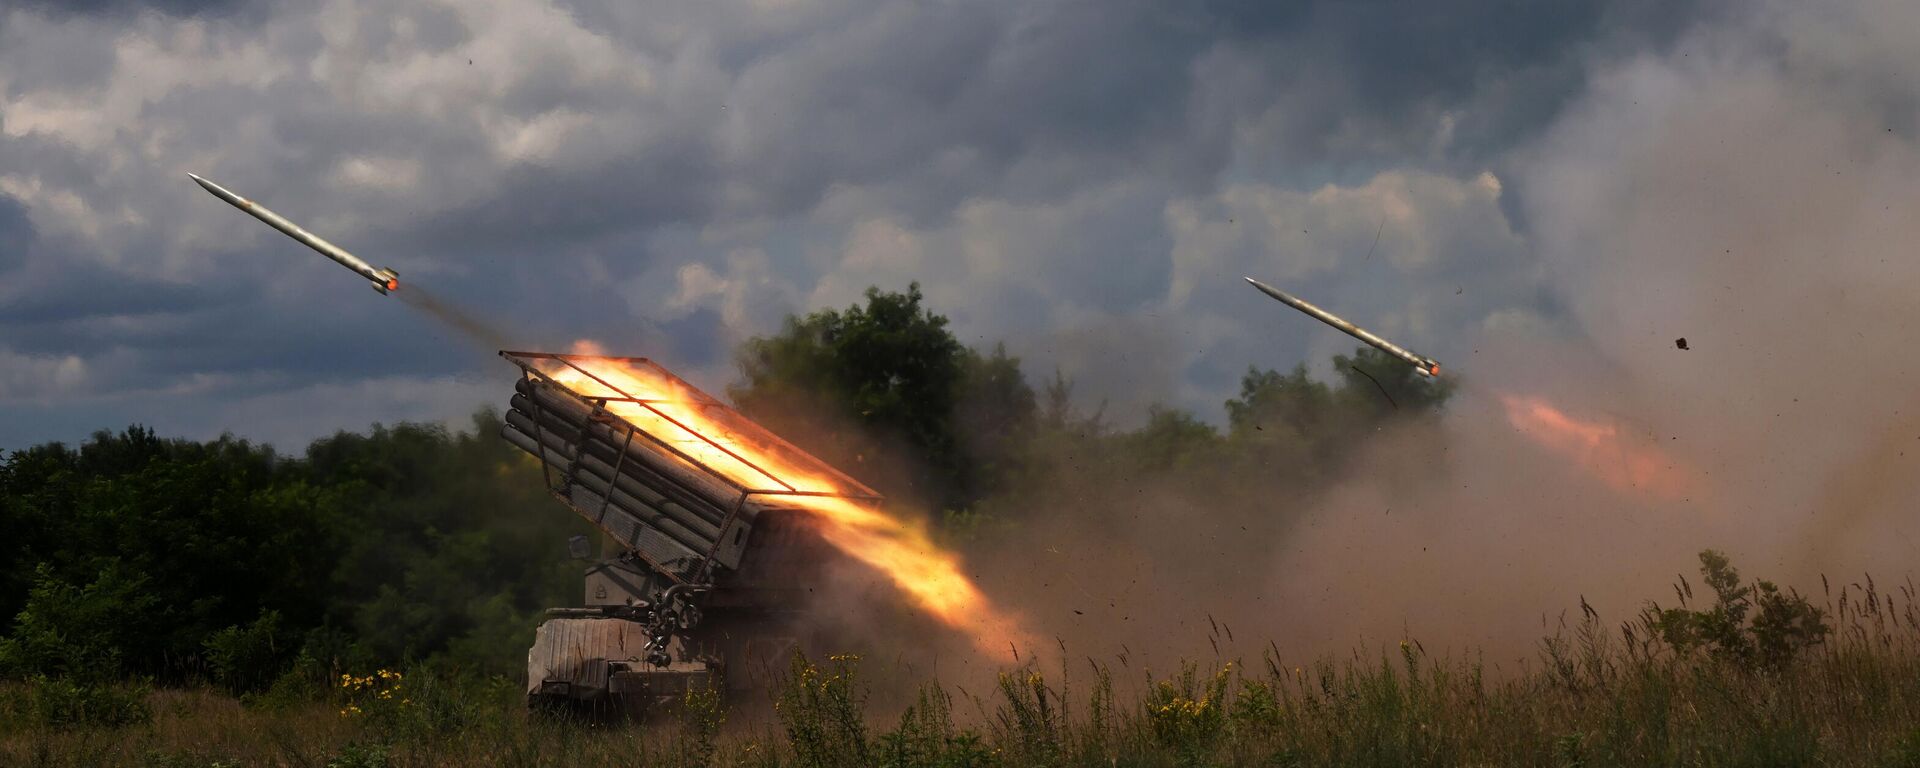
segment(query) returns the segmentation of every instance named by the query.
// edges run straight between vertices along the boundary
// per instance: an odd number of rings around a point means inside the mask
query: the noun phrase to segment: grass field
[[[1617,627],[1590,615],[1541,642],[1537,661],[1524,670],[1493,674],[1474,659],[1430,657],[1417,642],[1295,665],[1275,655],[1151,676],[1091,660],[1011,670],[992,692],[967,694],[928,682],[904,709],[874,704],[856,658],[798,659],[762,717],[732,719],[711,696],[694,695],[677,718],[643,727],[607,727],[528,716],[521,708],[518,681],[464,679],[427,669],[339,677],[305,690],[289,684],[243,702],[206,690],[132,691],[89,709],[77,692],[45,681],[6,688],[0,763],[7,766],[797,765],[816,766],[1132,765],[1433,766],[1920,766],[1920,632],[1909,586],[1885,595],[1868,583],[1827,592],[1819,607],[1760,582],[1715,581],[1710,562],[1706,579],[1718,596],[1700,607],[1653,610]],[[101,725],[95,711],[118,712],[125,725]]]

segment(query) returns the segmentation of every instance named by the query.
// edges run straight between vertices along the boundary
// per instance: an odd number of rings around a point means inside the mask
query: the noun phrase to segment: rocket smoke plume
[[[408,305],[424,311],[467,340],[482,347],[489,352],[513,347],[506,332],[474,315],[470,311],[437,297],[418,283],[404,283],[395,293]]]
[[[1462,342],[1475,353],[1449,362],[1469,380],[1441,418],[1382,431],[1332,477],[1301,484],[1252,472],[1221,479],[1201,463],[1145,481],[1077,482],[1090,463],[1069,464],[1054,493],[1024,501],[1027,529],[981,567],[990,594],[1007,594],[1079,654],[1149,656],[1156,672],[1213,650],[1250,655],[1269,640],[1294,659],[1412,636],[1434,649],[1481,648],[1508,667],[1583,596],[1611,623],[1629,619],[1709,547],[1726,551],[1747,573],[1818,590],[1822,572],[1840,580],[1906,578],[1920,551],[1920,405],[1919,307],[1911,288],[1919,284],[1920,114],[1909,84],[1920,81],[1920,4],[1753,2],[1706,21],[1665,52],[1591,64],[1584,89],[1541,136],[1500,168],[1554,317],[1495,317]]]

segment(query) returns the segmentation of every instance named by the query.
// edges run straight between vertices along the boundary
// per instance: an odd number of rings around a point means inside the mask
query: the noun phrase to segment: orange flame
[[[1663,500],[1679,500],[1699,493],[1695,473],[1651,445],[1637,445],[1614,424],[1580,419],[1566,413],[1540,396],[1500,396],[1510,422],[1517,430],[1543,446],[1572,458],[1616,491],[1640,494]]]
[[[1005,655],[1013,644],[1033,646],[1032,637],[1010,616],[999,611],[962,572],[958,557],[934,544],[924,527],[886,514],[854,500],[831,496],[788,496],[781,503],[814,512],[824,523],[821,536],[836,548],[876,569],[935,618],[968,635],[982,652],[992,656]],[[652,400],[652,409],[630,402],[609,400],[606,409],[747,488],[776,488],[783,482],[802,492],[839,493],[847,490],[839,480],[798,467],[775,446],[760,445],[708,416],[695,401],[702,398],[652,371],[612,359],[576,361],[593,376],[563,365],[544,371],[557,382],[588,397],[613,395],[608,384],[640,399]],[[595,344],[577,342],[575,354],[604,355]]]

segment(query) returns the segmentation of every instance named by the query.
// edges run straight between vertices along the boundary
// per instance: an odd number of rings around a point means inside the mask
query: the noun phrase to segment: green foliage
[[[10,636],[0,642],[0,668],[25,682],[9,693],[5,719],[16,724],[48,728],[88,726],[120,726],[147,722],[152,714],[146,698],[150,689],[144,681],[124,681],[122,659],[139,639],[138,617],[152,608],[142,580],[128,575],[111,560],[92,582],[78,587],[59,581],[44,563],[36,571],[36,579]]]
[[[264,689],[282,676],[291,648],[279,612],[267,609],[256,621],[244,626],[232,626],[211,634],[204,643],[208,669],[214,681],[236,696]]]
[[[55,443],[15,452],[0,460],[0,519],[10,534],[0,540],[0,607],[14,626],[0,646],[0,675],[136,674],[174,683],[207,677],[236,693],[255,693],[274,685],[303,648],[310,666],[392,664],[439,655],[456,655],[475,672],[518,672],[538,610],[573,599],[579,578],[559,544],[588,527],[550,505],[535,464],[497,438],[498,417],[483,410],[468,433],[452,433],[438,426],[404,425],[322,439],[298,460],[229,437],[205,443],[159,439],[143,428],[96,435],[76,450]]]
[[[1011,758],[1024,765],[1055,765],[1061,760],[1060,749],[1065,724],[1057,693],[1047,685],[1044,675],[1036,668],[1001,673],[998,677],[999,707],[993,722],[995,735]]]
[[[1077,697],[1067,695],[1065,670],[1019,669],[988,699],[968,697],[979,714],[954,712],[948,688],[927,684],[892,728],[878,729],[853,657],[835,657],[817,666],[800,659],[776,700],[782,731],[720,731],[718,701],[699,692],[684,700],[679,725],[638,730],[523,717],[517,687],[421,664],[366,682],[359,695],[417,691],[466,706],[466,714],[434,721],[403,712],[389,725],[362,714],[339,715],[338,704],[287,711],[237,710],[218,695],[167,693],[151,728],[85,729],[29,723],[11,714],[0,729],[0,765],[209,764],[288,765],[755,765],[859,766],[1196,765],[1355,766],[1542,765],[1608,768],[1616,766],[1920,766],[1920,616],[1870,612],[1862,602],[1845,631],[1800,653],[1784,666],[1759,675],[1705,651],[1675,653],[1631,624],[1616,632],[1591,610],[1541,643],[1540,661],[1488,674],[1476,657],[1429,657],[1416,641],[1292,666],[1271,650],[1251,665],[1204,667],[1189,664],[1117,702],[1105,664],[1092,662],[1093,682]],[[0,713],[20,712],[26,685],[0,685]],[[1736,590],[1745,583],[1714,578]],[[202,712],[181,705],[197,698]]]
[[[1221,458],[1222,448],[1218,433],[1213,427],[1185,412],[1160,406],[1152,406],[1149,411],[1147,423],[1139,429],[1119,437],[1122,454],[1142,472],[1176,472],[1207,464]]]
[[[8,638],[0,641],[0,669],[12,675],[39,675],[92,681],[117,679],[122,670],[122,658],[133,652],[141,641],[140,618],[152,613],[156,602],[143,579],[128,573],[115,559],[110,561],[83,587],[61,581],[45,562],[36,567],[34,584]]]
[[[27,679],[22,687],[9,693],[3,725],[59,729],[82,727],[117,727],[150,722],[153,714],[147,699],[151,690],[145,683],[78,679],[36,675]]]
[[[286,670],[273,679],[264,690],[242,694],[241,701],[248,706],[269,711],[287,711],[327,698],[331,668],[320,663],[311,653],[308,647],[303,647]]]
[[[336,678],[330,704],[341,718],[354,723],[385,740],[392,742],[434,740],[469,731],[493,720],[503,703],[522,703],[515,684],[503,677],[484,677],[448,668],[445,664],[418,664],[403,671],[381,668],[363,674],[343,673]]]
[[[704,768],[712,763],[718,748],[718,736],[726,718],[721,688],[713,685],[702,687],[690,687],[681,698],[679,717],[682,727],[682,734],[677,765]]]
[[[356,742],[347,745],[336,755],[326,761],[326,768],[387,768],[394,763],[390,756],[391,749],[386,744],[377,742],[365,743]]]
[[[804,448],[891,494],[919,499],[941,509],[965,507],[992,490],[1035,413],[1034,394],[1018,370],[1018,361],[1000,348],[985,356],[967,349],[948,331],[946,318],[926,309],[917,282],[905,294],[868,289],[865,304],[789,319],[781,334],[749,340],[736,355],[742,379],[728,393],[743,412]]]
[[[1685,604],[1692,588],[1683,580],[1676,588],[1681,597],[1680,607],[1664,608],[1651,602],[1642,614],[1642,626],[1676,652],[1684,654],[1703,649],[1713,656],[1749,669],[1779,670],[1809,648],[1824,641],[1830,630],[1824,612],[1793,590],[1784,591],[1765,579],[1745,584],[1727,557],[1718,551],[1708,550],[1699,553],[1704,581],[1713,592],[1713,604],[1702,609],[1689,609]]]
[[[881,734],[877,740],[878,764],[884,768],[965,768],[988,765],[992,760],[992,754],[980,735],[974,731],[956,728],[951,715],[951,695],[938,684],[926,684],[920,689],[915,703],[903,713],[896,728]]]
[[[1207,764],[1216,750],[1228,722],[1229,699],[1227,694],[1233,668],[1229,664],[1207,679],[1200,679],[1196,665],[1187,663],[1179,676],[1157,682],[1149,692],[1145,704],[1145,716],[1156,742],[1176,755],[1182,764],[1191,765]],[[1262,712],[1248,712],[1247,717],[1261,717]],[[1258,703],[1258,696],[1248,700]]]
[[[1339,383],[1337,387],[1310,378],[1303,363],[1287,374],[1250,369],[1242,381],[1240,396],[1226,403],[1230,436],[1246,459],[1270,467],[1327,467],[1343,458],[1381,424],[1431,414],[1443,406],[1453,391],[1452,381],[1421,376],[1410,366],[1370,347],[1360,347],[1351,356],[1337,355],[1332,359]]]
[[[1333,359],[1334,370],[1341,378],[1340,397],[1354,401],[1348,407],[1371,412],[1378,418],[1398,414],[1409,415],[1430,412],[1442,407],[1457,387],[1457,379],[1432,377],[1420,374],[1413,366],[1372,347],[1358,347],[1352,356],[1336,355]]]
[[[785,729],[796,764],[807,768],[868,764],[871,751],[864,714],[866,692],[856,681],[857,656],[831,656],[825,666],[816,665],[797,651],[790,665],[788,676],[778,692],[775,704],[776,713]]]

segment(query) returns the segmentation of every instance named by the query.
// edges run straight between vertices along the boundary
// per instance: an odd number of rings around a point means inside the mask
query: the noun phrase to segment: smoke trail
[[[505,331],[471,313],[467,310],[437,297],[417,283],[408,283],[395,292],[408,305],[424,311],[469,341],[490,351],[509,349],[515,346]]]

